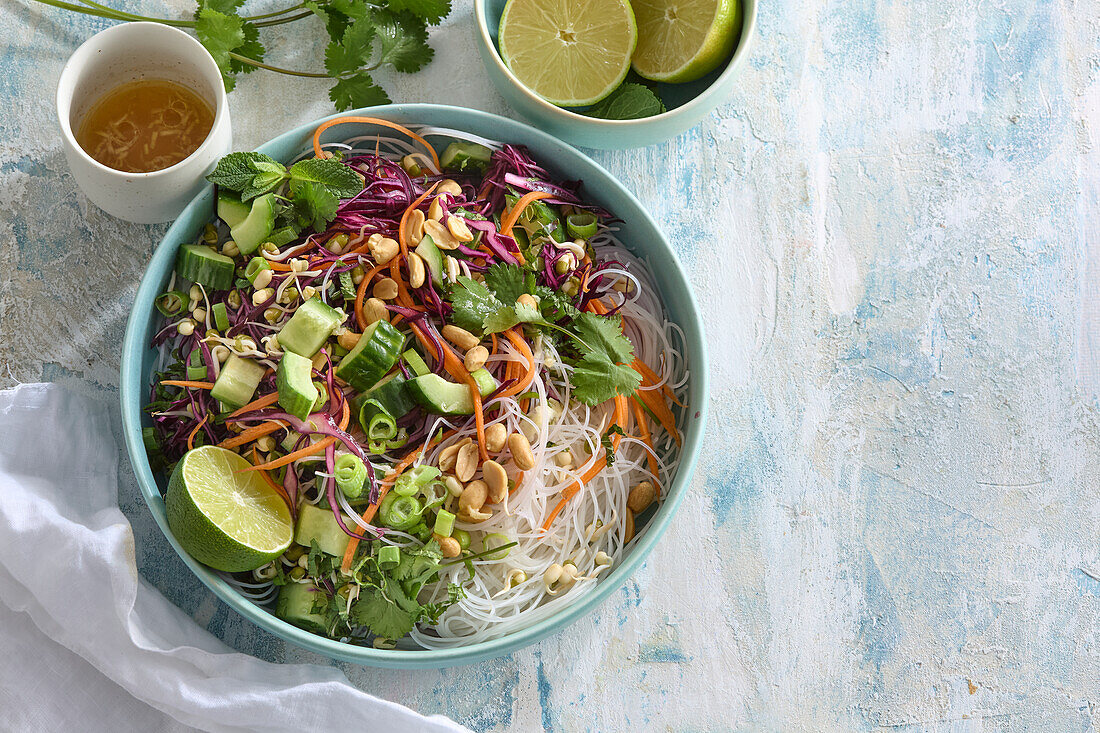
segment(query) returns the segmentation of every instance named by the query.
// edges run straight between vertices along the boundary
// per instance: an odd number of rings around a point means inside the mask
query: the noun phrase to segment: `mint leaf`
[[[452,319],[455,324],[473,333],[481,333],[486,319],[501,310],[505,305],[499,301],[485,285],[466,277],[459,277],[457,282],[451,290],[450,299],[453,309]]]
[[[621,85],[607,97],[594,105],[583,113],[589,116],[602,119],[621,120],[637,119],[657,115],[666,111],[665,106],[652,90],[641,84],[627,82]]]
[[[330,76],[337,77],[352,73],[361,68],[369,65],[372,51],[372,45],[375,35],[375,29],[368,21],[357,21],[346,28],[340,40],[333,39],[327,46],[325,56],[325,67]]]
[[[418,71],[432,59],[434,51],[427,43],[427,31],[423,22],[409,12],[396,13],[385,10],[376,10],[371,16],[377,34],[379,54],[377,60],[378,65],[391,64],[397,71],[409,73]]]
[[[335,216],[339,205],[339,200],[324,186],[313,182],[293,178],[290,183],[291,205],[297,218],[297,222],[302,228],[311,227],[318,232],[323,231]]]
[[[236,152],[223,157],[218,163],[213,172],[206,176],[207,180],[219,186],[242,194],[242,200],[246,201],[274,188],[285,178],[286,170],[283,165],[269,156],[256,152]]]
[[[351,168],[339,161],[332,159],[320,159],[315,158],[300,160],[290,168],[289,175],[292,180],[309,181],[322,185],[335,196],[342,199],[352,197],[362,192],[364,185],[364,177]]]
[[[329,95],[337,109],[341,111],[361,107],[370,107],[390,103],[390,99],[384,89],[376,85],[368,73],[362,72],[351,76],[341,78],[330,90]]]
[[[352,617],[357,625],[369,627],[372,633],[377,636],[392,639],[402,638],[414,628],[419,612],[414,614],[402,609],[388,599],[378,590],[363,588],[359,598],[352,608]]]
[[[203,6],[197,11],[195,31],[200,42],[208,50],[221,72],[226,90],[230,92],[235,84],[229,53],[245,43],[246,38],[243,29],[243,22],[237,15],[231,15]]]
[[[433,25],[437,24],[450,13],[451,7],[450,0],[390,0],[388,4],[393,11],[407,11]]]
[[[591,313],[581,313],[574,318],[572,325],[577,337],[584,343],[588,350],[605,354],[614,363],[631,363],[633,359],[633,344],[622,334],[622,325],[620,316],[602,316]]]

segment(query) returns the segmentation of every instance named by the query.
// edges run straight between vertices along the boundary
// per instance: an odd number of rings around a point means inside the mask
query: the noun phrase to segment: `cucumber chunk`
[[[289,413],[303,420],[311,413],[320,394],[312,380],[312,364],[310,359],[290,351],[286,351],[280,360],[276,373],[276,382],[279,404]]]
[[[235,266],[232,259],[215,251],[211,247],[197,244],[185,244],[180,247],[176,262],[176,272],[181,278],[204,286],[207,291],[224,290],[229,289],[233,285]]]
[[[356,389],[362,391],[369,389],[393,368],[400,354],[404,341],[402,334],[387,321],[381,320],[367,326],[353,349],[341,359],[335,371],[337,376],[349,383]]]
[[[303,583],[289,582],[280,589],[275,610],[276,616],[292,624],[311,632],[323,635],[327,633],[327,626],[323,610],[313,611],[314,605],[319,602],[324,606],[325,593],[318,591],[312,583]]]
[[[425,234],[415,249],[415,251],[424,261],[431,275],[433,283],[438,286],[442,286],[443,270],[443,260],[442,253],[429,235]]]
[[[405,386],[408,381],[400,371],[394,371],[383,378],[361,396],[360,402],[370,399],[376,400],[393,418],[400,418],[406,415],[415,405],[408,393]]]
[[[469,168],[484,172],[491,160],[492,150],[485,146],[476,143],[464,141],[451,142],[440,157],[441,168],[448,170],[465,170]]]
[[[232,353],[223,366],[211,392],[211,396],[218,401],[235,409],[244,405],[251,401],[260,382],[266,373],[266,369],[262,365]]]
[[[406,381],[406,388],[412,398],[429,412],[433,414],[450,415],[468,415],[473,413],[473,403],[467,385],[448,381],[436,374],[429,374]],[[489,395],[497,388],[498,384],[488,371],[483,368],[470,373],[477,383],[482,397]]]
[[[231,193],[224,191],[219,191],[217,207],[217,214],[231,229],[237,226],[245,220],[251,211],[251,206],[242,202],[239,198]]]
[[[256,250],[273,232],[275,220],[275,194],[268,193],[254,199],[248,216],[237,225],[231,227],[231,235],[241,253],[249,254]]]
[[[305,357],[312,357],[331,335],[333,331],[346,317],[343,313],[327,305],[317,297],[309,299],[297,309],[278,334],[278,342],[284,349]]]
[[[342,556],[345,551],[349,538],[339,526],[332,512],[327,506],[323,508],[306,503],[303,503],[299,510],[297,522],[295,529],[294,542],[310,548],[312,542],[316,542],[319,548],[325,553],[336,556]]]

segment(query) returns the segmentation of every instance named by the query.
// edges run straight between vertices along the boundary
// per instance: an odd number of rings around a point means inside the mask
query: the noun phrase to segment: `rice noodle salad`
[[[144,439],[153,467],[171,476],[165,495],[170,528],[187,553],[213,568],[242,595],[294,625],[339,641],[382,648],[445,648],[498,638],[553,615],[586,594],[626,553],[676,475],[689,375],[680,328],[668,319],[646,264],[618,240],[615,215],[586,200],[581,182],[557,182],[524,148],[453,130],[358,117],[332,120],[317,128],[311,152],[286,166],[260,153],[232,153],[208,177],[217,186],[216,213],[196,242],[181,245],[171,281],[155,303],[164,320],[152,344],[158,350]],[[371,124],[382,132],[321,144],[321,131],[343,123]]]

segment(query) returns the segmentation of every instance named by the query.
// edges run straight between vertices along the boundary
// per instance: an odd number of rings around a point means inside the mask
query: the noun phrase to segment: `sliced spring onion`
[[[391,490],[383,500],[379,508],[379,516],[382,524],[394,529],[405,530],[415,526],[420,520],[422,509],[420,502],[412,496],[402,496]]]
[[[597,233],[597,225],[598,219],[594,214],[588,213],[570,214],[566,220],[568,232],[573,237],[587,240]]]
[[[267,260],[262,257],[253,257],[246,266],[244,274],[250,284],[254,284],[260,272],[267,270],[271,270],[271,267]]]
[[[158,296],[154,302],[156,308],[162,315],[171,317],[177,315],[186,307],[189,302],[189,294],[179,291],[169,291]]]
[[[450,536],[454,528],[455,514],[445,510],[440,510],[437,514],[434,526],[434,532],[442,536]]]
[[[500,560],[506,558],[510,551],[510,547],[517,543],[511,542],[508,536],[501,533],[490,533],[483,538],[483,546],[484,550],[482,556],[488,560]]]
[[[389,567],[396,566],[400,561],[400,551],[397,546],[389,545],[385,545],[380,548],[378,555],[378,563],[380,567]]]
[[[337,486],[348,499],[357,499],[362,495],[368,474],[366,466],[360,458],[352,454],[343,454],[336,458],[334,474]]]
[[[225,331],[229,328],[229,322],[226,304],[220,302],[214,304],[211,308],[211,313],[214,319],[215,326],[218,330]]]

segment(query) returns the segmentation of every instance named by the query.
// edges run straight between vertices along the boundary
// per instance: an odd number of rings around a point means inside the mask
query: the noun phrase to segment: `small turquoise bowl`
[[[685,494],[698,457],[706,418],[708,386],[706,351],[701,319],[688,281],[664,235],[639,201],[605,170],[577,150],[529,126],[483,112],[439,105],[385,105],[348,114],[364,114],[410,125],[430,125],[466,131],[486,138],[526,145],[536,159],[560,179],[583,180],[585,196],[623,219],[619,237],[637,254],[648,260],[671,319],[683,329],[686,339],[685,351],[691,372],[688,397],[689,413],[683,425],[682,461],[672,486],[666,487],[665,498],[626,557],[588,593],[558,614],[499,639],[446,650],[364,648],[324,638],[290,625],[245,599],[210,569],[194,560],[180,547],[168,528],[160,487],[167,484],[163,475],[154,475],[143,446],[141,428],[150,423],[142,409],[148,400],[156,352],[149,347],[160,321],[153,302],[168,284],[180,244],[195,241],[214,214],[213,187],[208,187],[185,208],[156,249],[142,279],[125,334],[121,364],[120,399],[126,445],[144,499],[167,540],[200,580],[231,608],[278,637],[328,657],[366,665],[393,668],[434,668],[471,663],[512,652],[558,631],[589,612],[623,584],[642,563],[666,529]],[[278,160],[289,161],[310,147],[312,134],[322,119],[291,130],[258,148]],[[366,124],[346,124],[324,132],[323,141],[334,141],[376,131]]]
[[[698,80],[682,84],[658,84],[657,91],[669,110],[659,115],[635,120],[605,120],[589,117],[551,104],[532,92],[513,75],[499,55],[497,43],[500,19],[508,0],[475,0],[476,42],[488,76],[508,103],[537,128],[578,146],[605,149],[621,149],[647,146],[665,141],[693,127],[728,98],[754,38],[757,14],[757,0],[742,0],[742,25],[739,40],[726,64]]]

